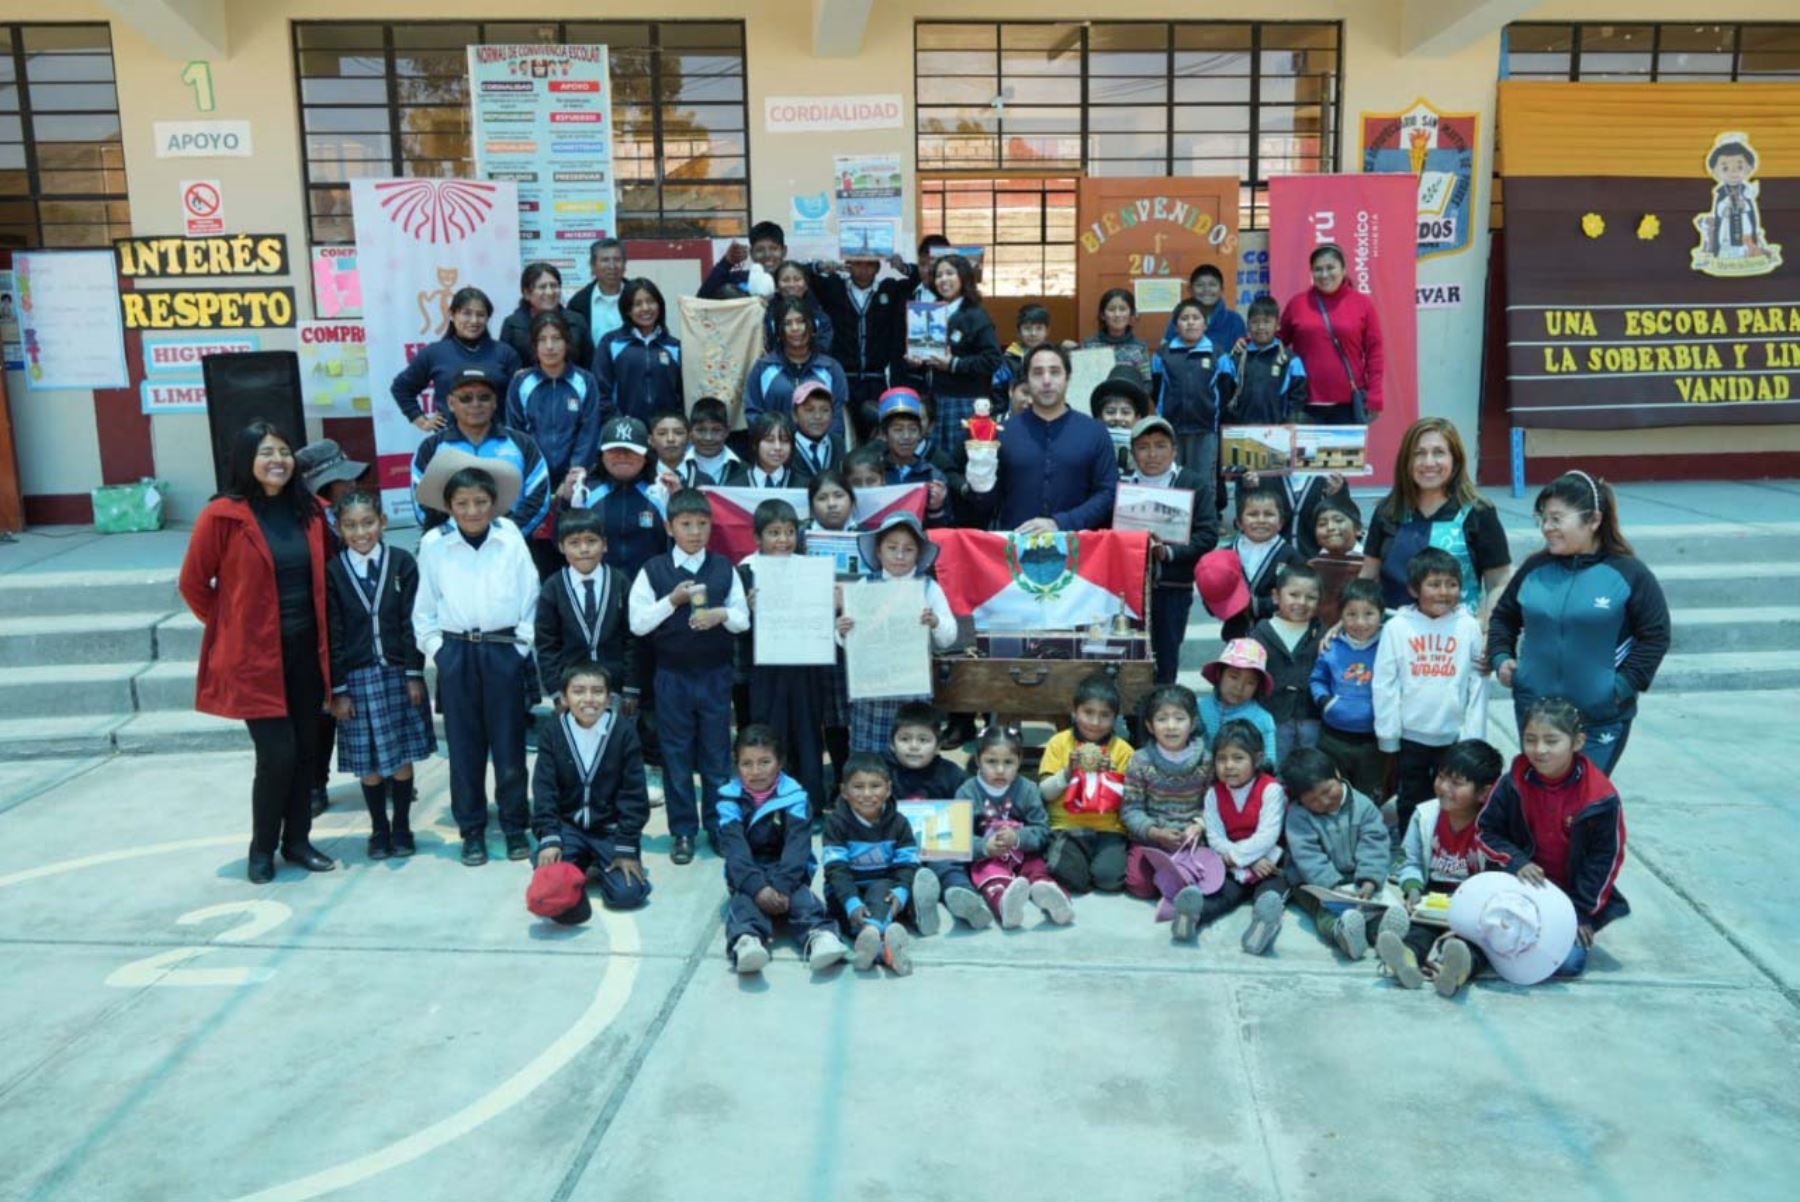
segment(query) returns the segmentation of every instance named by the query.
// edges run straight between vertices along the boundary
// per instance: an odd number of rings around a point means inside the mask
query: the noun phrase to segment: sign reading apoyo
[[[253,154],[251,128],[249,121],[210,121],[164,122],[154,122],[155,153],[158,158],[249,157]]]

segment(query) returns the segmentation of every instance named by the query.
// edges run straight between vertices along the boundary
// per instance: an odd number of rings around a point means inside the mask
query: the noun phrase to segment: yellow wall
[[[200,115],[179,75],[183,62],[165,55],[106,4],[68,0],[50,14],[39,4],[0,0],[0,20],[107,20],[112,24],[134,225],[140,235],[179,230],[178,183],[187,177],[219,178],[233,230],[287,233],[299,272],[293,277],[303,316],[310,316],[311,290],[305,275],[306,237],[290,21],[318,19],[735,19],[746,20],[753,213],[785,220],[789,195],[828,188],[832,154],[895,151],[912,163],[912,121],[902,130],[831,134],[769,134],[762,129],[762,98],[777,94],[900,93],[909,110],[913,91],[913,23],[933,19],[1244,19],[1249,9],[1217,0],[1142,0],[1109,9],[1090,0],[876,0],[860,54],[845,58],[813,58],[811,0],[618,0],[601,8],[592,1],[530,0],[510,5],[474,0],[227,0],[229,54],[210,56],[219,107]],[[1420,314],[1421,409],[1449,416],[1474,438],[1479,384],[1495,85],[1499,48],[1498,27],[1450,56],[1401,56],[1401,8],[1397,0],[1297,0],[1258,11],[1268,19],[1340,19],[1345,21],[1341,164],[1355,170],[1360,112],[1400,109],[1421,95],[1440,108],[1483,113],[1473,212],[1483,217],[1469,251],[1420,264],[1420,282],[1461,282],[1466,299],[1462,309]],[[15,376],[12,395],[26,493],[83,492],[98,482],[92,408],[86,394],[27,392]],[[1743,448],[1747,431],[1741,427],[1597,436],[1534,430],[1529,443],[1532,454],[1582,454],[1600,450],[1664,454]],[[212,488],[204,417],[175,415],[155,419],[158,473],[172,482],[175,515],[189,516]],[[249,119],[257,152],[253,159],[157,159],[150,145],[154,120]],[[1692,1],[1640,0],[1634,3],[1571,0],[1541,6],[1523,19],[1709,20]],[[1792,0],[1739,0],[1732,19],[1794,19]],[[1754,446],[1800,450],[1800,426],[1755,431]],[[292,346],[291,334],[265,335],[265,347]]]

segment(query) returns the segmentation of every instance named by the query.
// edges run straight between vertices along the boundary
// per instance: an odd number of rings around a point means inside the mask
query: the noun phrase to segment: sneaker
[[[751,934],[744,934],[739,937],[733,946],[732,957],[734,970],[741,975],[749,975],[759,973],[768,964],[770,957],[768,950],[757,937]]]
[[[506,834],[505,841],[507,859],[513,861],[529,859],[531,854],[528,836],[522,832]]]
[[[464,837],[463,842],[461,860],[465,866],[478,866],[485,865],[489,859],[484,835]]]
[[[1337,916],[1331,931],[1337,945],[1351,961],[1360,961],[1368,951],[1366,921],[1361,910],[1352,908]]]
[[[972,929],[985,929],[992,924],[993,914],[985,901],[976,891],[963,887],[957,886],[949,889],[944,896],[944,905],[954,917],[963,921]]]
[[[1445,940],[1441,946],[1437,973],[1434,982],[1434,986],[1439,996],[1447,999],[1453,998],[1469,979],[1472,969],[1472,957],[1468,945],[1460,938],[1452,937]]]
[[[855,937],[852,950],[852,963],[855,970],[861,972],[870,970],[882,951],[882,938],[881,933],[872,922],[863,924]]]
[[[882,962],[893,972],[900,977],[910,975],[913,967],[910,951],[910,939],[904,927],[900,923],[896,922],[889,925],[883,936]]]
[[[1241,946],[1244,952],[1254,955],[1265,954],[1279,933],[1285,908],[1285,897],[1278,893],[1270,892],[1257,896],[1252,908],[1252,920],[1243,937]]]
[[[1411,923],[1410,917],[1403,906],[1390,906],[1384,911],[1378,927],[1378,933],[1391,933],[1395,938],[1403,940],[1410,929]]]
[[[1412,949],[1406,946],[1400,937],[1385,927],[1378,932],[1376,943],[1376,951],[1382,963],[1400,987],[1411,990],[1421,988],[1424,978]]]
[[[1023,877],[1016,877],[1008,883],[1001,895],[999,905],[999,920],[1002,929],[1017,929],[1022,925],[1031,883]]]
[[[812,972],[816,974],[841,963],[849,954],[849,950],[838,936],[833,931],[821,929],[813,933],[806,944],[806,957]]]
[[[923,867],[916,873],[913,885],[913,906],[916,925],[921,936],[933,936],[939,933],[941,921],[939,907],[941,884],[936,875],[929,867]]]
[[[1204,904],[1205,895],[1198,887],[1190,885],[1181,889],[1173,900],[1175,913],[1172,922],[1172,940],[1184,942],[1195,937],[1201,912]]]
[[[1041,910],[1051,923],[1060,926],[1072,925],[1075,915],[1067,894],[1052,881],[1039,881],[1032,884],[1028,894],[1029,900]]]

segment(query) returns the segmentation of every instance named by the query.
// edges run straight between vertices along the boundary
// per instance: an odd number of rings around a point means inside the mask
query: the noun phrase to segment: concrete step
[[[1702,563],[1651,564],[1671,610],[1742,606],[1765,607],[1791,604],[1800,593],[1800,556],[1784,561],[1750,562],[1732,564]]]
[[[1653,685],[1653,692],[1658,693],[1800,688],[1800,651],[1734,651],[1693,654],[1671,654],[1664,659]]]
[[[175,754],[210,751],[247,750],[252,746],[244,722],[195,712],[192,707],[192,683],[189,679],[186,705],[182,708],[140,713],[121,723],[111,735],[114,750],[124,754]]]
[[[184,610],[169,615],[157,625],[156,632],[157,658],[167,660],[198,660],[205,626],[190,612]]]
[[[198,660],[159,660],[146,668],[134,681],[138,714],[148,714],[166,711],[192,710],[195,702],[195,684],[198,667]]]
[[[131,719],[127,714],[0,718],[0,762],[14,762],[31,759],[72,758],[111,754],[114,749],[112,733]]]
[[[1627,522],[1625,531],[1637,554],[1658,573],[1666,566],[1696,563],[1740,564],[1762,560],[1789,562],[1800,559],[1800,523],[1767,523],[1752,527],[1723,523],[1637,527]],[[1536,528],[1507,525],[1507,533],[1515,564],[1543,545],[1541,534]]]
[[[92,664],[61,664],[11,668],[0,676],[0,720],[84,715],[125,717],[134,711],[133,681],[150,666],[144,662]]]
[[[0,669],[54,664],[118,663],[149,660],[157,656],[154,629],[168,614],[155,611],[130,611],[114,613],[56,614],[0,618]]]
[[[22,615],[140,612],[154,611],[169,613],[186,608],[176,589],[178,568],[148,568],[144,569],[19,573],[0,577],[0,613]]]
[[[1671,611],[1672,654],[1694,654],[1720,652],[1800,651],[1800,605],[1692,608]]]

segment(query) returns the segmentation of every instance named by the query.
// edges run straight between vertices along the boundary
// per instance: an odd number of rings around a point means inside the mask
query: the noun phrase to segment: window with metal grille
[[[957,246],[982,246],[985,250],[982,285],[985,294],[998,297],[1074,296],[1076,283],[1075,238],[1077,188],[1074,177],[1052,178],[1002,178],[928,179],[919,181],[920,235],[942,234]]]
[[[293,26],[311,240],[316,244],[353,241],[348,181],[361,177],[473,175],[466,48],[471,44],[566,43],[607,45],[613,90],[620,236],[642,238],[746,235],[749,226],[749,179],[743,22],[512,22],[296,22]]]
[[[0,24],[0,250],[52,247],[109,247],[113,239],[131,235],[129,204],[109,27],[105,24]]]
[[[1800,79],[1800,24],[1684,23],[1528,23],[1509,24],[1503,35],[1502,78],[1598,82],[1791,82]]]
[[[1273,175],[1336,170],[1341,80],[1341,24],[1264,22],[919,22],[915,27],[917,166],[921,172],[1081,171],[1089,175],[1193,176],[1236,175],[1242,182],[1242,220],[1247,229],[1267,225],[1267,179]]]

